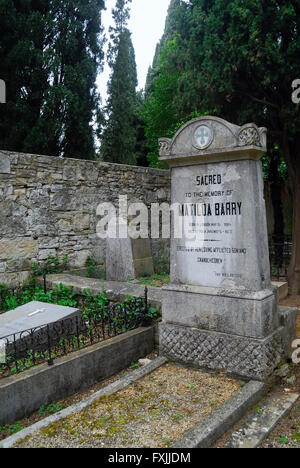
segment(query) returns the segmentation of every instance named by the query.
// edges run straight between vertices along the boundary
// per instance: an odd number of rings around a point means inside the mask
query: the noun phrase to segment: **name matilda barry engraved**
[[[171,359],[180,362],[210,369],[221,370],[244,378],[267,379],[282,359],[289,354],[293,331],[280,325],[280,316],[283,312],[278,306],[277,294],[271,285],[266,216],[263,188],[261,157],[266,151],[266,129],[250,124],[240,127],[215,117],[200,117],[189,122],[180,129],[172,139],[160,138],[160,160],[166,162],[171,168],[171,202],[179,207],[178,217],[173,215],[173,224],[178,223],[173,232],[182,232],[181,236],[171,238],[171,284],[165,288],[165,297],[163,301],[163,319],[160,329],[160,352]],[[285,317],[295,318],[294,310],[285,310]]]

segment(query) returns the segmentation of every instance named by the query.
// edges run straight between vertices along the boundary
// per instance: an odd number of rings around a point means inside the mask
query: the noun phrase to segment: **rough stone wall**
[[[0,283],[17,285],[29,279],[32,261],[45,260],[50,253],[61,256],[68,254],[71,266],[83,267],[87,257],[91,256],[100,263],[105,263],[105,242],[96,236],[96,225],[99,220],[96,215],[96,207],[103,202],[111,202],[117,205],[119,195],[127,195],[129,200],[139,200],[149,204],[153,202],[170,202],[170,176],[168,171],[82,160],[62,159],[54,157],[25,154],[0,151]],[[161,251],[165,257],[164,262],[168,263],[168,241],[162,240],[152,241],[152,252],[155,264],[161,266],[162,258]]]

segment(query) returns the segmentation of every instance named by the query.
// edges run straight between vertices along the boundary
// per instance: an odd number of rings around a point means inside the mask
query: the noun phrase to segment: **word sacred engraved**
[[[222,184],[222,176],[219,174],[215,175],[208,175],[198,176],[196,177],[196,181],[198,186],[220,185]]]

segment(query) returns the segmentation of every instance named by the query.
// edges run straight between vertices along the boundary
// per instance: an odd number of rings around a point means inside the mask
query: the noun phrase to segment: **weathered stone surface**
[[[162,323],[160,326],[160,354],[177,362],[205,369],[225,372],[231,375],[242,378],[253,379],[263,381],[270,377],[280,362],[282,357],[283,349],[282,345],[281,330],[279,329],[273,334],[262,340],[255,339],[246,337],[207,331],[171,324]]]
[[[217,117],[206,116],[194,119],[183,126],[176,134],[172,140],[165,138],[159,139],[160,147],[160,159],[167,162],[172,167],[182,165],[198,164],[200,156],[202,163],[209,162],[213,163],[227,160],[231,161],[244,159],[260,159],[262,153],[266,151],[266,128],[259,128],[254,124],[247,124],[242,127],[229,123]]]
[[[204,287],[171,285],[164,288],[165,292],[163,310],[163,318],[165,322],[178,324],[201,329],[233,334],[255,338],[264,338],[272,333],[278,328],[279,324],[277,302],[272,290],[267,290],[262,294],[243,292],[234,293],[229,291],[221,295],[217,288],[210,288]]]
[[[11,260],[22,259],[24,260],[29,259],[29,260],[37,256],[38,250],[38,241],[28,238],[20,238],[16,239],[0,239],[0,260]]]
[[[260,159],[266,151],[266,129],[250,124],[240,127],[215,117],[208,116],[195,119],[184,125],[171,140],[166,138],[160,140],[160,149],[161,160],[167,162],[171,168],[171,202],[173,206],[173,229],[171,241],[171,284],[165,289],[169,292],[164,296],[160,346],[161,353],[176,361],[211,369],[220,369],[242,377],[264,380],[271,375],[284,354],[290,334],[284,339],[284,331],[279,328],[278,291],[271,286],[266,213],[263,189],[262,167]]]
[[[153,261],[151,253],[151,245],[149,239],[132,239],[128,238],[126,239],[107,239],[107,249],[106,272],[107,280],[116,281],[126,281],[129,279],[134,279],[139,277],[150,276],[154,274]]]
[[[11,335],[15,335],[17,340],[19,338],[18,334],[22,331],[44,326],[64,319],[73,317],[80,314],[79,309],[72,308],[53,304],[49,304],[36,301],[32,301],[13,310],[0,315],[0,338],[1,338]],[[11,340],[14,337],[10,337]]]
[[[172,244],[171,271],[171,282],[176,283],[217,287],[225,289],[238,289],[252,291],[259,291],[270,287],[270,269],[268,251],[267,225],[264,221],[265,206],[263,198],[263,182],[260,163],[256,161],[241,161],[202,165],[200,160],[198,165],[172,168],[172,204],[178,204],[178,209],[184,210],[184,216],[180,216],[179,221],[185,228],[183,238],[173,240]],[[206,185],[196,185],[202,182]]]
[[[227,448],[257,448],[272,431],[281,418],[282,418],[288,413],[299,398],[299,394],[292,393],[273,397],[268,397],[258,411],[250,415],[240,430],[232,434],[226,445]]]
[[[96,236],[96,225],[99,220],[96,214],[96,207],[103,202],[113,202],[117,207],[119,194],[128,194],[128,200],[134,199],[146,202],[149,197],[156,200],[169,201],[170,191],[170,176],[169,171],[81,160],[63,159],[46,156],[12,153],[0,151],[0,236],[5,239],[10,238],[13,243],[17,244],[19,238],[27,238],[38,242],[38,251],[34,255],[36,259],[44,259],[46,254],[50,252],[61,256],[68,255],[71,265],[83,267],[88,255],[92,256],[98,263],[104,263],[106,254],[106,242]],[[18,260],[11,249],[6,261],[1,261],[0,274],[4,283],[19,284],[23,278],[28,278],[31,268],[29,255],[25,261],[22,256]],[[153,254],[160,269],[160,250],[164,251],[163,266],[169,263],[168,240],[153,241],[152,246]]]
[[[282,327],[283,333],[282,331],[282,336],[284,347],[284,352],[286,360],[291,358],[293,351],[292,344],[295,339],[297,334],[296,332],[298,313],[298,308],[293,308],[280,306],[279,309],[280,323]]]
[[[1,152],[0,153],[0,173],[3,174],[9,174],[11,171],[10,158],[5,154]]]
[[[11,273],[6,271],[5,273],[0,273],[0,284],[3,284],[15,286],[22,286],[23,284],[28,282],[31,276],[31,272],[29,269],[25,271],[19,271]]]
[[[131,247],[131,238],[123,239],[112,239],[108,238],[106,248],[106,277],[108,281],[126,281],[129,279],[135,279],[135,272],[133,259]]]

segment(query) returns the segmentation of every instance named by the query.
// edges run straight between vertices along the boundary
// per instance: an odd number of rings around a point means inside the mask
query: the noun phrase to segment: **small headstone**
[[[123,239],[107,239],[106,262],[106,279],[109,281],[125,281],[142,277],[151,276],[154,274],[153,261],[151,251],[150,239],[133,239],[129,238]]]

